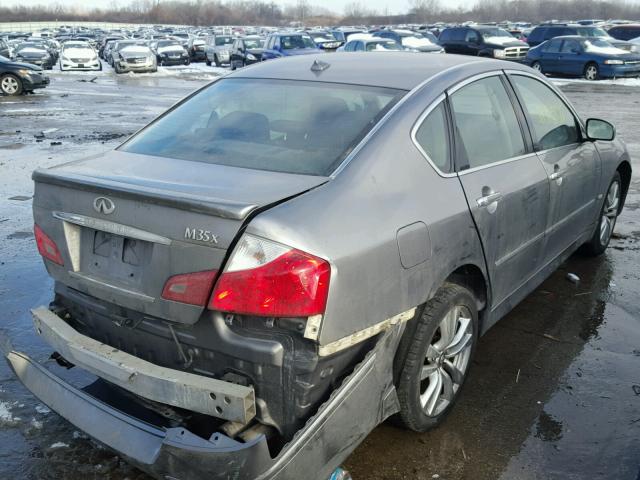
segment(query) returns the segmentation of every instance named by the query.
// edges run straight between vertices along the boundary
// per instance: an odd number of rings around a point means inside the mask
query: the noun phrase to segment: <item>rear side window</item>
[[[536,150],[545,150],[575,143],[580,140],[580,131],[576,120],[572,112],[560,98],[547,86],[535,79],[519,75],[513,75],[512,80],[528,119]]]
[[[439,170],[446,173],[451,171],[450,164],[450,157],[447,124],[446,109],[442,101],[423,121],[415,133],[415,139],[423,151],[427,156]]]
[[[562,44],[562,40],[558,39],[553,39],[555,40],[548,41],[543,48],[543,52],[544,51],[548,53],[558,53]]]
[[[531,41],[536,42],[540,42],[544,40],[545,35],[544,35],[547,29],[545,28],[535,28],[531,33],[528,38]]]
[[[503,84],[497,75],[476,81],[462,88],[451,95],[450,102],[455,124],[456,136],[457,157],[460,162],[459,166],[461,170],[478,167],[522,155],[526,152],[521,130],[512,104]]]
[[[467,30],[465,29],[454,29],[453,31],[451,40],[456,41],[464,41],[465,39],[466,34]]]
[[[188,99],[144,129],[121,147],[122,151],[171,158],[200,162],[261,170],[325,176],[330,174],[379,120],[406,92],[394,89],[315,82],[262,79],[232,78],[219,80]]]

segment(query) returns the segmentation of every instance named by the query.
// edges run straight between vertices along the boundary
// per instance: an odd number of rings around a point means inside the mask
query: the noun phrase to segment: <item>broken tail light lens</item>
[[[44,232],[36,223],[34,226],[34,233],[38,250],[41,256],[59,265],[64,265],[64,261],[58,248],[54,241],[47,235]]]
[[[293,248],[251,235],[245,234],[241,239],[230,259],[227,267],[217,281],[209,305],[210,309],[226,312],[269,317],[305,317],[324,313],[328,294],[331,267],[327,261]]]
[[[204,307],[210,294],[217,271],[214,270],[175,275],[169,278],[165,284],[163,289],[162,296],[163,299]]]

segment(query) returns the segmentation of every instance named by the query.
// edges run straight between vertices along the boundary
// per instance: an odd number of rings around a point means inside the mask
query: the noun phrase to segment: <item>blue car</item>
[[[581,76],[588,80],[597,80],[603,78],[636,77],[640,76],[640,55],[620,49],[604,39],[596,38],[587,38],[580,36],[561,36],[545,42],[529,50],[524,63],[545,74],[573,76]]]
[[[311,37],[305,33],[276,33],[269,36],[266,41],[265,45],[265,49],[262,55],[262,61],[266,60],[288,56],[324,53],[324,51],[318,47]]]

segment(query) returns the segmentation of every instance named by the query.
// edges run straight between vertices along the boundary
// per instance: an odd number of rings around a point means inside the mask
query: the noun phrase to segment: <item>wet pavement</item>
[[[480,341],[473,367],[457,405],[441,427],[424,435],[398,429],[390,421],[377,428],[345,463],[355,480],[433,479],[640,479],[640,181],[635,176],[623,215],[619,218],[616,236],[605,256],[595,259],[574,256]],[[0,99],[0,283],[1,327],[9,331],[17,346],[44,361],[51,351],[32,333],[29,307],[49,303],[52,286],[35,247],[32,233],[30,172],[35,168],[52,165],[111,149],[163,110],[219,73],[213,69],[206,73],[188,71],[158,75],[66,74],[54,73],[51,87],[30,96]],[[0,362],[0,478],[25,479],[148,479],[108,450],[101,448],[34,399],[13,377],[4,362]],[[604,117],[617,125],[619,135],[627,141],[636,171],[640,171],[640,87],[564,82],[562,88],[582,115]],[[567,272],[581,277],[577,285],[566,280]]]

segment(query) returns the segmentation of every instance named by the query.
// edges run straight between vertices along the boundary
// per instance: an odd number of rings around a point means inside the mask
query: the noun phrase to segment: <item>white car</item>
[[[74,70],[102,70],[102,65],[97,52],[89,43],[82,41],[71,41],[63,43],[60,55],[59,64],[61,71]]]

